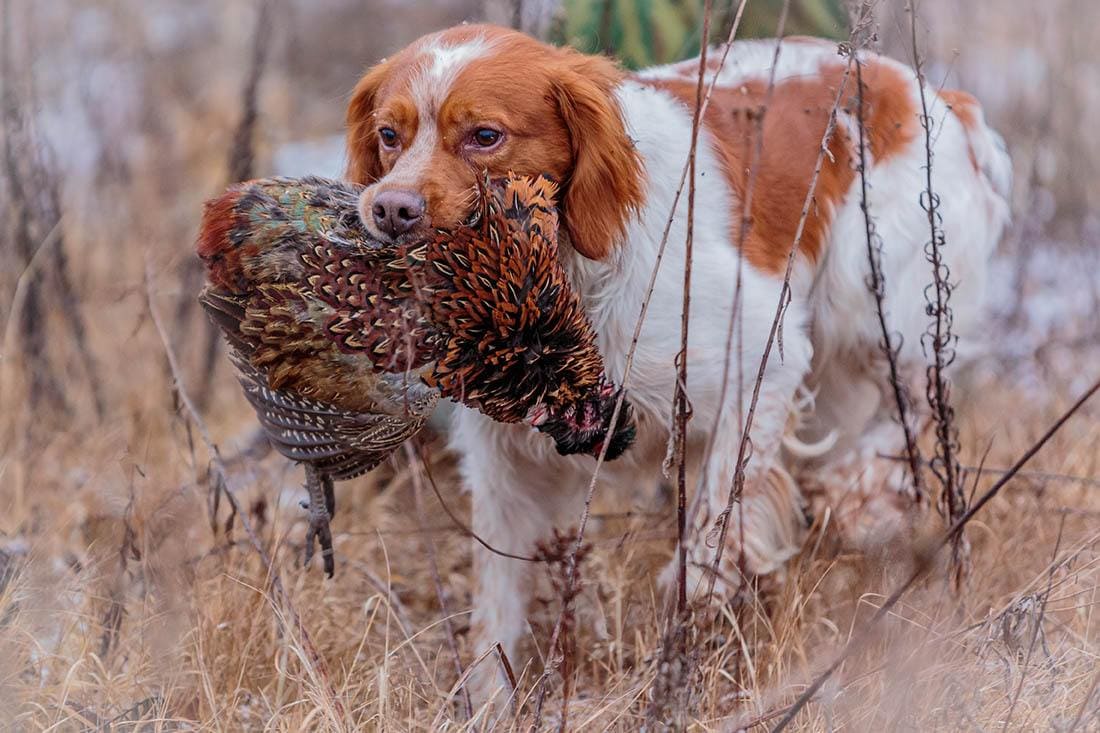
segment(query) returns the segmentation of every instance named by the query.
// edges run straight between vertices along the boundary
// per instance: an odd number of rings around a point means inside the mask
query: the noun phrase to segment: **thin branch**
[[[227,166],[229,182],[233,183],[253,178],[255,151],[254,137],[259,117],[259,88],[266,66],[266,62],[271,41],[273,0],[260,0],[255,25],[251,39],[252,45],[248,72],[241,93],[241,118],[238,123],[229,153]]]
[[[932,566],[932,562],[942,549],[953,542],[954,538],[963,531],[966,525],[1047,443],[1070,418],[1079,411],[1100,388],[1100,378],[1073,403],[1031,447],[1026,450],[1007,472],[974,503],[950,528],[927,554],[924,560],[902,584],[893,592],[865,625],[862,633],[851,640],[837,657],[809,686],[790,708],[785,716],[774,729],[773,733],[784,730],[789,725],[800,710],[811,700],[821,687],[852,654],[869,640],[871,630],[891,611],[901,598]]]
[[[864,87],[862,76],[862,63],[856,54],[855,59],[857,79],[857,115],[859,135],[859,172],[861,188],[860,206],[864,217],[867,255],[870,269],[867,285],[874,299],[882,339],[880,346],[887,361],[889,378],[897,411],[897,418],[903,434],[908,465],[917,502],[925,496],[921,467],[922,459],[910,418],[911,403],[900,373],[898,357],[902,345],[901,335],[892,333],[887,322],[885,304],[885,278],[882,267],[883,242],[877,231],[869,207],[868,196],[865,127]]]
[[[677,566],[675,614],[668,620],[668,629],[662,640],[659,655],[667,663],[659,665],[660,684],[656,687],[660,694],[654,694],[646,718],[653,723],[670,714],[680,722],[689,699],[691,674],[688,661],[687,548],[686,524],[687,508],[687,440],[688,424],[693,412],[687,391],[688,379],[688,353],[694,244],[695,205],[697,182],[697,156],[699,133],[702,122],[706,68],[713,7],[711,0],[704,0],[704,5],[695,99],[688,157],[688,185],[681,320],[680,349],[674,360],[677,373],[673,396],[673,424],[671,428],[672,454],[676,463],[677,483],[676,513],[677,535]],[[671,702],[674,706],[672,712],[664,712]]]
[[[1045,592],[1043,593],[1038,616],[1034,623],[1026,655],[1018,684],[1014,692],[1012,700],[1002,728],[1002,733],[1007,733],[1008,727],[1014,714],[1022,689],[1026,679],[1035,645],[1040,634],[1052,587],[1057,558],[1059,552],[1067,514],[1062,514],[1055,544]]]
[[[455,633],[447,603],[443,585],[439,573],[437,555],[434,539],[430,533],[424,532],[423,538],[427,551],[430,571],[440,607],[448,646],[452,655],[457,679],[462,679],[464,672],[455,637]],[[426,527],[426,522],[422,498],[422,478],[420,472],[420,458],[410,444],[406,441],[404,448],[411,470],[415,505],[419,524],[423,531]],[[468,689],[463,685],[462,696],[467,720],[471,720],[473,716],[472,704]]]
[[[34,269],[23,298],[28,305],[20,322],[24,332],[24,347],[32,359],[42,363],[33,365],[31,376],[32,404],[36,402],[35,393],[44,389],[62,392],[63,387],[49,367],[44,350],[48,341],[44,315],[39,309],[39,301],[51,295],[57,300],[66,327],[79,357],[78,364],[87,377],[92,404],[99,419],[106,413],[97,361],[88,344],[86,320],[79,303],[63,241],[61,191],[62,185],[49,141],[35,130],[35,77],[32,69],[23,68],[27,89],[21,92],[17,84],[9,0],[4,0],[0,22],[0,114],[3,130],[3,174],[10,196],[10,210],[4,214],[12,223],[11,238],[19,251],[7,255],[29,262],[41,248],[32,253],[31,244],[37,236],[44,240],[56,237],[57,245],[50,248],[53,263],[47,273]],[[54,280],[39,292],[47,274]],[[58,401],[64,406],[64,394],[57,394]]]
[[[1054,481],[1059,482],[1079,483],[1086,486],[1100,488],[1100,478],[1080,476],[1042,471],[1019,471],[1016,475],[1020,478],[1046,482]],[[982,467],[981,471],[986,474],[1001,475],[1007,473],[1008,469],[1000,468]],[[877,457],[884,460],[897,461],[907,461],[908,457],[878,454]],[[967,465],[959,465],[962,471],[968,473],[978,471],[978,467]],[[923,465],[927,465],[927,461],[923,461]]]
[[[0,138],[0,180],[8,193],[5,209],[0,215],[6,227],[0,242],[9,252],[0,252],[5,261],[28,263],[42,250],[41,243],[55,234],[61,239],[61,231],[57,226],[61,219],[57,180],[49,165],[46,142],[37,137],[33,125],[33,74],[26,73],[30,93],[26,96],[18,88],[10,0],[4,0],[0,7],[0,124],[4,133]],[[47,273],[38,268],[29,268],[18,323],[22,334],[21,345],[26,363],[25,374],[29,384],[28,401],[33,411],[45,398],[61,413],[69,412],[67,393],[49,358],[46,304],[47,295],[60,297],[64,321],[71,331],[82,361],[91,379],[91,391],[97,412],[101,412],[103,404],[95,374],[93,357],[87,350],[83,315],[75,305],[67,275],[67,260],[61,246],[52,248],[53,266]],[[57,282],[45,283],[49,274]]]
[[[426,457],[425,448],[423,444],[417,441],[420,458],[432,490],[443,509],[457,529],[470,538],[477,542],[488,551],[499,556],[520,561],[537,563],[541,562],[537,557],[520,555],[504,551],[495,547],[475,532],[454,513],[445,500],[435,480]]]
[[[740,204],[738,236],[735,246],[737,253],[737,266],[725,346],[722,381],[717,402],[719,406],[710,430],[701,465],[709,465],[719,430],[728,393],[736,327],[738,360],[737,365],[737,424],[742,426],[744,417],[743,391],[744,383],[743,361],[740,357],[743,346],[743,319],[741,314],[744,254],[744,245],[752,225],[752,203],[763,151],[763,126],[773,96],[786,22],[790,4],[788,0],[781,9],[776,31],[776,42],[767,86],[760,106],[750,114],[754,123],[752,151],[744,156],[749,160],[747,178]],[[709,476],[704,469],[700,475],[695,496],[688,514],[688,521],[692,527],[704,497],[709,490],[705,483]],[[746,2],[742,0],[731,28],[722,59],[723,66],[741,20]],[[742,524],[740,533],[739,573],[744,578],[744,533]],[[750,141],[746,138],[746,151]],[[742,509],[739,505],[739,516]]]
[[[743,246],[752,224],[751,209],[762,151],[763,125],[767,110],[775,88],[776,73],[788,6],[787,2],[781,13],[776,34],[777,40],[768,82],[762,104],[750,114],[755,124],[752,139],[754,143],[749,153],[749,138],[746,137],[746,157],[749,161],[747,180],[744,187],[745,193],[740,199],[738,237],[735,243],[738,259],[733,297],[731,303],[723,366],[723,377],[717,404],[724,407],[728,391],[735,325],[741,325],[742,321],[737,317],[740,311],[743,268]],[[716,411],[709,435],[702,462],[704,466],[708,464],[712,455],[722,416],[722,409]],[[747,0],[741,0],[722,58],[723,65],[742,17]],[[702,490],[697,490],[688,519],[693,522],[703,495]],[[742,386],[741,371],[739,358],[738,383],[739,395]],[[703,488],[704,473],[700,478],[700,489]],[[739,400],[739,425],[741,418],[741,405]],[[737,349],[740,354],[740,342]]]
[[[921,106],[920,124],[924,131],[925,175],[925,188],[921,196],[921,206],[926,211],[929,230],[929,240],[925,248],[926,258],[931,265],[933,282],[924,291],[933,320],[921,341],[926,350],[931,347],[931,361],[927,370],[927,400],[934,416],[937,449],[931,468],[941,483],[940,506],[949,524],[954,523],[966,510],[966,498],[958,473],[958,432],[950,399],[950,383],[946,372],[955,359],[955,346],[957,339],[953,332],[953,313],[949,304],[954,286],[950,281],[950,272],[942,254],[946,243],[939,210],[940,199],[933,187],[933,120],[929,113],[922,59],[919,53],[917,39],[917,13],[914,0],[909,1],[911,42]],[[969,571],[969,545],[963,533],[952,539],[953,584],[959,590]]]
[[[227,177],[230,184],[252,178],[255,174],[255,138],[259,117],[259,89],[266,67],[273,23],[272,8],[275,0],[259,0],[255,25],[251,37],[252,44],[248,70],[240,94],[241,116],[234,133],[227,160]],[[201,407],[205,407],[212,395],[212,388],[217,362],[220,340],[219,329],[203,318],[204,336],[202,368],[197,392]],[[201,275],[202,269],[197,260],[192,258],[187,279],[194,280],[195,272]],[[186,308],[176,312],[178,316],[189,316],[193,308],[189,300],[184,300]]]
[[[687,180],[690,160],[685,160],[658,248],[648,284],[641,305],[625,360],[621,385],[622,389],[614,407],[609,424],[616,425],[623,407],[641,333],[653,294],[677,208]],[[591,512],[591,507],[599,474],[604,463],[609,442],[605,441],[598,457],[586,491],[584,505],[570,562],[569,585],[574,582],[576,555],[583,543],[583,538]],[[536,726],[541,720],[541,713],[546,691],[545,685],[557,667],[559,659],[549,654],[542,673],[536,683],[538,691],[536,706]],[[732,28],[724,53],[711,79],[703,105],[701,116],[705,113],[712,93],[723,68],[737,27]],[[555,625],[551,641],[551,649],[560,634],[566,609],[562,608]]]
[[[687,436],[687,427],[692,411],[687,393],[688,371],[688,351],[691,299],[690,294],[694,244],[694,223],[697,174],[697,152],[699,132],[702,120],[704,85],[707,57],[707,42],[709,37],[712,8],[711,0],[705,0],[701,49],[699,59],[695,101],[688,158],[689,168],[681,323],[681,337],[680,350],[675,359],[678,372],[673,399],[675,425],[672,431],[677,467],[677,509],[678,563],[676,609],[681,621],[687,610],[686,583],[686,548],[685,543]]]

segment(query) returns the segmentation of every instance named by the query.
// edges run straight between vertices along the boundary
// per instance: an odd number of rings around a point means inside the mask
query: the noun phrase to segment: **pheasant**
[[[244,392],[277,451],[305,466],[310,516],[304,560],[309,563],[319,540],[326,574],[333,575],[334,563],[329,522],[335,510],[333,483],[369,471],[423,426],[440,397],[452,398],[502,422],[526,422],[552,437],[559,453],[598,455],[605,447],[608,460],[618,457],[635,438],[631,409],[626,401],[613,428],[610,421],[621,391],[606,379],[592,328],[557,259],[556,185],[547,178],[510,177],[481,183],[471,219],[451,231],[438,230],[418,241],[395,246],[375,239],[361,226],[357,208],[361,186],[324,179],[265,179],[237,185],[207,204],[196,250],[206,265],[208,283],[199,300],[224,334]]]

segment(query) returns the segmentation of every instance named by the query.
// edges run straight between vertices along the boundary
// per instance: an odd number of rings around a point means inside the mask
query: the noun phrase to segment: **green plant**
[[[561,19],[555,39],[586,52],[603,52],[616,56],[630,69],[677,61],[698,54],[704,4],[701,0],[565,0]],[[846,34],[847,17],[841,0],[793,0],[785,26],[785,35],[800,34],[840,38]],[[737,37],[774,37],[783,4],[781,0],[748,3]],[[739,3],[735,0],[716,4],[710,42],[716,42],[726,37]]]

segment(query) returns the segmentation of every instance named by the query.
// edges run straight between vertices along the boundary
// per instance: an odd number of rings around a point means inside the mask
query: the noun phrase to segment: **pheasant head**
[[[625,402],[613,429],[610,421],[620,394],[606,379],[595,332],[559,261],[557,239],[559,224],[555,203],[557,185],[544,175],[534,178],[511,175],[496,181],[484,181],[479,188],[478,204],[467,226],[426,242],[423,271],[424,317],[447,333],[425,382],[505,423],[523,420],[553,437],[559,452],[598,454],[607,435],[612,436],[606,456],[616,458],[634,439],[630,404]]]

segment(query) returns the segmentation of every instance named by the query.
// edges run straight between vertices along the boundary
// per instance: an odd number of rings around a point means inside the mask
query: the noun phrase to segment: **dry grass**
[[[154,263],[157,307],[166,315],[191,294],[178,288],[202,198],[219,189],[238,110],[252,15],[236,4],[202,3],[171,42],[130,3],[46,2],[16,35],[24,61],[44,47],[57,52],[38,72],[37,91],[65,190],[64,242],[108,412],[100,421],[56,294],[46,291],[41,329],[69,411],[29,403],[27,365],[6,345],[0,368],[0,727],[22,730],[151,729],[486,728],[488,720],[466,721],[425,543],[430,532],[462,660],[474,662],[468,641],[470,544],[427,491],[423,526],[415,512],[414,477],[403,454],[365,478],[342,485],[334,531],[339,563],[335,580],[299,566],[306,517],[297,505],[300,472],[277,456],[232,460],[251,440],[254,422],[227,369],[218,367],[206,420],[230,468],[231,483],[328,670],[318,673],[255,551],[224,501],[211,517],[207,452],[173,397],[162,346],[145,306],[145,262]],[[1067,426],[1027,469],[1092,479],[1074,482],[1031,474],[1016,479],[970,526],[974,570],[965,593],[953,595],[942,567],[905,599],[797,720],[798,730],[1100,730],[1100,610],[1100,406],[1093,404]],[[782,588],[769,587],[695,626],[687,665],[673,676],[687,699],[687,725],[701,730],[765,729],[848,640],[866,632],[866,621],[909,569],[904,553],[859,554],[842,547],[824,512]],[[1057,107],[1049,130],[1034,156],[1023,155],[1023,202],[1055,200],[1052,222],[1023,207],[1009,249],[1029,256],[997,270],[1014,285],[996,290],[1053,304],[1055,328],[1034,325],[1027,311],[999,302],[988,352],[962,375],[955,391],[964,466],[1006,467],[1043,432],[1096,371],[1097,339],[1089,308],[1071,310],[1060,286],[1031,271],[1048,232],[1089,232],[1092,225],[1070,213],[1094,210],[1093,181],[1044,187],[1050,161],[1073,160],[1069,177],[1092,166]],[[598,494],[579,604],[570,729],[635,729],[644,722],[656,681],[672,679],[659,654],[667,605],[651,580],[673,552],[675,503]],[[267,171],[273,147],[290,139],[339,131],[342,97],[360,67],[427,27],[454,21],[466,8],[376,29],[374,39],[348,38],[347,26],[367,23],[368,11],[335,1],[304,23],[302,4],[288,4],[276,20],[270,71],[262,88],[257,172]],[[970,74],[987,47],[994,58],[1019,25],[991,12],[986,45],[972,37],[960,63]],[[450,507],[466,516],[451,456],[433,438],[430,467]],[[201,338],[197,320],[170,335],[190,383],[201,377]],[[1100,244],[1094,233],[1067,248],[1080,262],[1074,302],[1100,302],[1087,264]],[[57,131],[66,114],[101,147],[82,168]],[[27,264],[4,251],[0,327],[7,325],[16,280]],[[1035,140],[1028,109],[1014,109],[995,121],[1012,140]],[[558,603],[547,593],[532,632],[532,647],[544,651]],[[1061,0],[1058,19],[1079,45],[1085,9]],[[1084,64],[1059,52],[1048,27],[1037,46],[1055,69]],[[553,681],[542,725],[556,728],[562,685]],[[499,730],[530,725],[530,704],[496,720]],[[538,669],[516,670],[524,703]],[[87,83],[89,93],[66,96],[68,75]],[[995,475],[966,476],[981,491]],[[102,14],[61,21],[75,10]]]
[[[210,531],[206,487],[194,480],[206,464],[202,450],[193,459],[185,426],[169,410],[167,384],[154,378],[147,406],[130,417],[141,436],[120,429],[82,438],[65,431],[35,459],[13,458],[5,462],[4,546],[15,573],[0,597],[0,698],[3,723],[17,727],[77,729],[111,718],[185,722],[204,729],[293,728],[339,719],[348,726],[462,727],[462,714],[419,523],[413,515],[412,478],[407,466],[383,468],[367,479],[343,487],[335,531],[341,569],[333,582],[298,566],[305,523],[290,491],[300,478],[278,456],[238,468],[234,488],[275,558],[276,567],[324,659],[346,714],[338,719],[330,709],[323,681],[311,675],[299,637],[285,634],[263,567],[239,528]],[[1082,704],[1096,666],[1100,580],[1100,500],[1096,485],[1018,480],[972,530],[975,569],[971,587],[956,601],[940,575],[911,595],[801,721],[805,730],[827,729],[830,720],[861,730],[884,727],[989,729],[1000,724],[1023,677],[1014,728],[1039,729],[1067,723]],[[828,527],[820,528],[791,570],[789,584],[700,627],[690,701],[699,726],[728,728],[778,711],[861,625],[905,570],[887,559],[838,553]],[[659,515],[599,521],[585,575],[590,586],[580,609],[576,693],[570,707],[573,726],[635,728],[644,718],[663,629],[651,571],[670,556],[675,531],[671,506]],[[1021,407],[1018,391],[983,382],[974,391],[982,397],[960,410],[966,435],[995,438],[986,465],[1006,465],[1053,419],[1056,405]],[[469,594],[469,547],[433,499],[425,522],[435,542],[464,660],[473,658],[464,638]],[[1084,476],[1100,476],[1096,447],[1100,434],[1094,417],[1071,423],[1035,465],[1041,470]],[[433,472],[453,507],[462,507],[450,458],[436,449]],[[213,423],[223,436],[247,435],[250,424],[243,409],[228,409]],[[539,639],[544,643],[557,604],[548,602]],[[1041,637],[1027,653],[1045,597]],[[1057,568],[1049,570],[1064,516]]]

